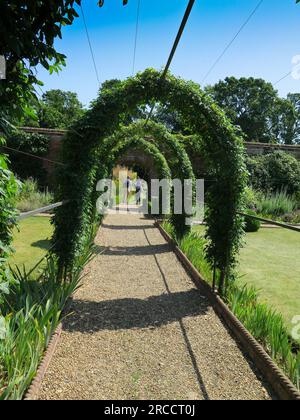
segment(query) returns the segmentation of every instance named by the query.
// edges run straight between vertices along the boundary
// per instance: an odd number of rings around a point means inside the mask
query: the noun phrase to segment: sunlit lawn
[[[9,261],[11,266],[13,267],[17,265],[22,268],[24,264],[26,269],[29,270],[37,264],[47,252],[51,245],[50,241],[53,232],[53,228],[50,222],[50,217],[45,217],[35,216],[20,222],[18,231],[17,228],[14,233],[14,239],[13,246],[16,251]]]
[[[241,251],[239,272],[242,277],[238,280],[243,284],[253,285],[260,290],[260,298],[262,302],[266,302],[273,308],[281,312],[289,328],[293,327],[291,323],[294,316],[300,315],[300,233],[278,228],[262,228],[259,232],[247,234],[245,247]],[[203,231],[203,227],[196,227],[199,232]]]
[[[294,316],[300,315],[300,233],[278,228],[265,228],[256,233],[247,234],[246,245],[241,254],[241,260],[240,273],[245,275],[241,281],[255,286],[260,289],[260,298],[282,313],[289,327],[292,326],[291,322]]]

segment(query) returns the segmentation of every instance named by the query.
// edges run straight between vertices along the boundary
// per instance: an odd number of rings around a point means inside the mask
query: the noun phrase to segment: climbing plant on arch
[[[122,127],[115,133],[104,141],[101,150],[101,161],[106,169],[108,158],[111,162],[111,170],[116,161],[115,156],[111,157],[111,151],[118,144],[128,143],[133,138],[146,140],[150,145],[154,145],[158,148],[157,152],[163,156],[167,160],[170,170],[172,180],[180,180],[183,187],[185,180],[190,180],[193,187],[195,185],[195,179],[191,161],[182,144],[177,140],[175,136],[170,134],[166,127],[161,124],[151,121],[146,124],[146,120],[140,120],[130,125]],[[174,210],[173,190],[172,192],[171,213],[170,220],[174,226],[176,234],[180,238],[191,229],[186,223],[187,219],[193,216],[193,212],[183,207],[182,212],[178,215]],[[184,200],[184,192],[182,189],[182,203]],[[191,206],[193,203],[193,193],[191,199]],[[161,179],[166,177],[162,176]]]
[[[164,156],[155,145],[148,142],[144,140],[139,136],[135,135],[130,138],[126,139],[124,142],[120,142],[118,146],[113,150],[112,154],[111,165],[111,169],[113,168],[114,164],[118,161],[120,157],[124,156],[128,150],[140,152],[144,153],[153,160],[154,165],[156,169],[157,176],[159,180],[166,180],[166,189],[165,193],[167,196],[165,197],[167,204],[170,195],[171,185],[171,172],[168,164]],[[161,209],[160,214],[162,211],[162,207],[159,208]],[[162,200],[159,201],[162,203]]]
[[[180,112],[188,123],[191,131],[203,138],[203,151],[206,163],[211,169],[216,181],[211,188],[206,198],[207,212],[206,216],[208,245],[207,250],[207,260],[222,272],[221,284],[224,280],[226,274],[234,267],[243,232],[243,221],[236,213],[241,209],[243,192],[246,184],[247,174],[244,159],[244,148],[242,139],[219,107],[194,83],[185,81],[168,74],[165,80],[161,79],[159,72],[149,68],[144,72],[114,85],[109,89],[103,90],[91,109],[73,128],[64,142],[63,157],[68,166],[60,178],[59,198],[71,200],[69,205],[58,210],[55,220],[56,229],[55,238],[60,265],[69,266],[80,251],[89,227],[94,217],[94,205],[92,199],[97,179],[98,168],[101,163],[101,143],[120,128],[121,116],[132,113],[141,105],[157,102],[167,104],[170,109]]]
[[[116,162],[129,150],[133,150],[145,152],[147,155],[153,159],[155,167],[156,167],[159,179],[166,179],[171,181],[171,172],[168,164],[164,156],[155,145],[148,142],[143,139],[140,136],[136,135],[128,138],[121,142],[113,149],[108,161],[108,167],[112,170]]]

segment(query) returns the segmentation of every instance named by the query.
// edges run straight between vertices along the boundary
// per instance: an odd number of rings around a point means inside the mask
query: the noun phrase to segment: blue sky
[[[264,0],[263,4],[232,46],[208,78],[204,84],[211,84],[232,75],[237,77],[248,76],[261,77],[271,82],[275,82],[292,69],[292,58],[296,55],[300,55],[300,5],[296,5],[294,0]],[[174,74],[200,83],[210,67],[257,4],[259,0],[197,0],[171,69]],[[132,74],[134,40],[136,20],[137,0],[129,0],[127,7],[122,7],[122,0],[105,0],[104,8],[97,7],[97,0],[83,0],[84,9],[101,81],[113,78],[124,79]],[[136,71],[141,71],[147,67],[162,68],[167,59],[187,4],[189,0],[141,0],[141,10],[136,62]],[[97,96],[98,85],[88,45],[82,18],[78,18],[71,27],[64,28],[63,39],[56,42],[56,48],[67,56],[67,67],[58,75],[49,75],[44,69],[38,68],[38,75],[45,85],[42,90],[55,89],[71,90],[77,92],[80,100],[86,105]],[[289,92],[300,92],[300,80],[295,80],[290,76],[276,86],[281,96],[285,96]]]

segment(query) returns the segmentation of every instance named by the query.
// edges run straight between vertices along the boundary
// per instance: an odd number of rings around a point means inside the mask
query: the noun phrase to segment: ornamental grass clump
[[[231,310],[243,324],[248,331],[259,341],[273,359],[283,370],[296,386],[300,390],[299,376],[300,378],[300,351],[293,351],[293,342],[284,323],[283,316],[270,308],[265,304],[259,303],[257,290],[252,287],[250,288],[246,286],[242,288],[236,284],[232,284],[227,293],[226,300]]]
[[[21,185],[19,193],[17,197],[17,201],[16,205],[17,209],[21,212],[26,212],[47,206],[54,203],[54,195],[46,189],[44,191],[40,191],[38,184],[35,180],[30,178],[23,182]]]
[[[46,268],[37,280],[33,280],[30,274],[24,269],[11,270],[11,281],[7,288],[0,291],[0,400],[21,400],[37,372],[38,366],[55,330],[61,319],[62,312],[69,297],[75,293],[79,286],[83,267],[92,259],[92,252],[90,242],[76,261],[71,272],[66,273],[63,280],[58,273],[57,258],[51,254],[48,258]]]
[[[205,256],[205,250],[207,243],[206,238],[202,237],[195,233],[191,233],[182,238],[179,242],[179,246],[183,252],[188,258],[189,260],[195,264],[195,268],[201,273],[207,282],[212,285],[213,281],[213,277],[211,267]]]
[[[278,217],[293,213],[298,207],[298,202],[296,198],[290,195],[284,190],[271,194],[261,195],[257,203],[257,212],[262,215],[274,217]]]

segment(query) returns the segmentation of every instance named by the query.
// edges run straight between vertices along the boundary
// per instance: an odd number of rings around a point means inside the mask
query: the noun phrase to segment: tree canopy
[[[209,86],[205,89],[224,111],[234,124],[240,127],[244,134],[247,141],[251,141],[267,143],[277,142],[281,143],[290,144],[294,142],[294,127],[297,120],[297,116],[293,105],[289,100],[280,98],[270,82],[268,83],[262,79],[248,78],[241,78],[229,77],[213,86]]]
[[[76,93],[68,91],[63,91],[58,89],[56,90],[52,90],[45,92],[40,100],[33,101],[32,107],[35,113],[34,118],[30,115],[22,119],[21,124],[25,126],[34,126],[43,128],[66,129],[70,127],[78,118],[82,117],[85,111],[81,102],[79,101]]]
[[[240,128],[244,134],[245,140],[250,141],[269,143],[274,143],[291,144],[300,142],[300,94],[289,94],[287,99],[280,98],[277,92],[272,85],[261,79],[247,78],[236,79],[232,76],[212,86],[208,86],[206,90],[217,104],[223,109],[232,122]],[[186,122],[178,111],[170,109],[167,104],[161,104],[157,103],[154,108],[152,119],[157,122],[165,125],[171,132],[187,135],[192,134],[189,130]],[[145,119],[148,114],[147,109],[140,109],[140,116]]]
[[[30,115],[30,101],[35,92],[34,85],[41,85],[35,71],[36,65],[41,65],[51,73],[58,72],[65,64],[66,56],[55,49],[54,42],[56,38],[62,38],[62,28],[72,24],[75,18],[79,17],[75,7],[81,5],[81,0],[45,0],[41,1],[29,0],[0,1],[0,56],[4,56],[6,63],[6,79],[0,82],[0,91],[1,115],[20,118],[26,112]],[[99,1],[99,7],[103,6],[104,1]],[[123,1],[124,5],[128,1]]]
[[[300,142],[300,93],[294,93],[288,95],[288,99],[293,105],[297,116],[293,129],[293,142],[299,144]]]
[[[0,3],[0,54],[6,59],[6,80],[2,80],[0,84],[0,96],[2,107],[1,111],[19,116],[23,115],[24,110],[28,109],[28,102],[34,93],[34,85],[39,83],[34,68],[39,64],[51,72],[58,71],[65,63],[65,55],[57,52],[54,46],[54,42],[57,37],[62,38],[62,26],[71,25],[78,15],[74,7],[76,3],[80,4],[80,0],[58,0],[54,2],[50,0],[39,1],[29,0],[14,0]],[[10,104],[14,104],[13,111]]]

